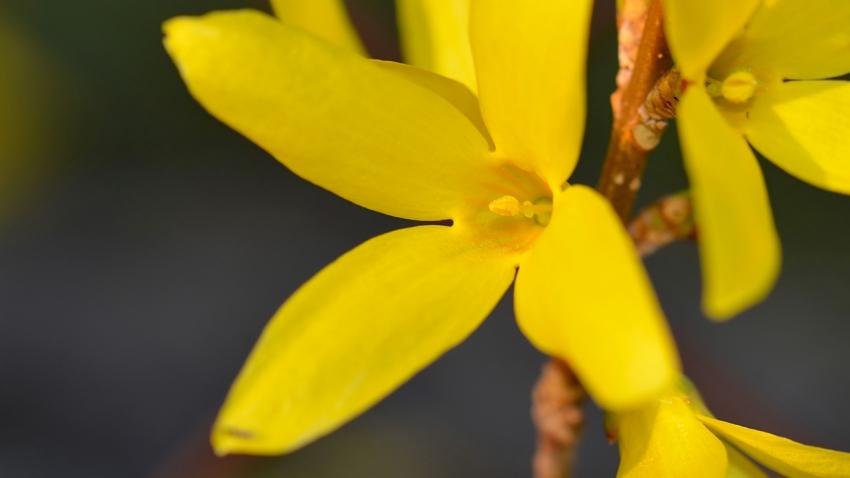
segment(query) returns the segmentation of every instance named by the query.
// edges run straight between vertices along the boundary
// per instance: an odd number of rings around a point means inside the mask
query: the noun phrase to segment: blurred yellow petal
[[[218,12],[200,18],[177,18],[167,23],[165,44],[194,96],[214,115],[264,148],[298,175],[345,198],[373,210],[411,219],[438,220],[455,216],[486,164],[487,141],[457,108],[433,92],[356,55],[328,46],[257,11]]]
[[[522,262],[517,280],[515,304],[517,317],[522,330],[537,347],[550,354],[564,358],[577,373],[584,386],[603,408],[615,411],[634,406],[671,385],[679,373],[679,364],[673,342],[645,272],[628,235],[608,202],[592,189],[582,186],[572,186],[556,197],[552,220],[526,260]]]
[[[726,478],[769,478],[761,469],[745,456],[724,442],[728,459],[728,465]],[[684,393],[688,404],[691,409],[698,414],[714,417],[705,404],[703,399],[699,391],[693,383],[683,375],[677,389]]]
[[[348,49],[362,55],[366,53],[356,30],[350,20],[344,0],[271,0],[272,6],[276,16],[285,22],[309,32],[337,46]]]
[[[217,453],[277,454],[292,450],[328,433],[366,410],[452,347],[467,337],[489,313],[512,282],[515,268],[509,260],[491,250],[476,249],[468,238],[453,228],[441,226],[423,226],[388,233],[368,241],[331,264],[298,290],[271,320],[234,385],[213,430],[213,443]]]
[[[850,81],[795,81],[779,84],[756,102],[749,115],[747,137],[754,147],[766,157],[793,175],[818,187],[850,195]]]
[[[696,417],[688,406],[678,398],[659,400],[651,405],[632,412],[624,413],[620,418],[617,437],[620,447],[621,461],[617,478],[727,478],[727,456],[725,447]]]
[[[471,16],[471,39],[483,114],[498,154],[536,172],[551,184],[561,185],[572,172],[578,159],[585,122],[585,72],[589,24],[592,0],[548,1],[528,1],[492,0],[473,2]]]
[[[760,2],[759,0],[718,0],[706,1],[684,0],[664,0],[665,14],[665,28],[669,45],[675,61],[684,76],[690,79],[701,80],[711,64],[737,35],[741,34],[745,25]]]
[[[469,13],[471,0],[396,0],[403,51],[406,61],[418,67],[432,71],[463,83],[473,91],[477,88],[469,38]]]
[[[742,450],[769,468],[791,478],[845,478],[850,476],[850,454],[817,447],[804,445],[782,437],[704,416],[699,416],[700,420],[710,429]]]
[[[756,158],[740,134],[729,125],[712,102],[703,88],[691,86],[683,96],[678,113],[680,138],[684,152],[685,164],[694,198],[704,282],[703,307],[707,315],[717,319],[729,318],[760,301],[767,295],[775,282],[781,261],[780,247],[762,174]]]
[[[451,103],[467,117],[476,127],[483,136],[489,138],[489,134],[483,120],[477,96],[465,85],[457,81],[427,70],[401,63],[387,61],[373,60],[376,64],[396,73],[417,84],[431,90]]]
[[[740,60],[758,68],[773,70],[782,77],[798,79],[820,79],[840,76],[850,72],[850,2],[843,0],[771,0],[762,2],[762,6],[753,19],[739,45]]]
[[[767,474],[762,470],[748,458],[731,446],[724,444],[726,448],[728,459],[728,466],[726,478],[769,478]]]

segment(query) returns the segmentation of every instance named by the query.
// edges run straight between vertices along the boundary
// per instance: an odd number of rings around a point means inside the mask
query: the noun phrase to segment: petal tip
[[[201,17],[185,16],[179,16],[168,19],[162,23],[162,31],[166,45],[192,36],[199,28],[203,24]]]
[[[203,30],[203,23],[200,17],[179,16],[170,19],[164,22],[162,26],[163,38],[163,43],[167,52],[175,61],[179,60],[187,54],[197,42],[199,32]]]
[[[282,455],[292,448],[278,446],[280,443],[272,443],[268,438],[249,428],[218,422],[214,426],[210,439],[212,448],[216,456],[221,457],[236,454],[261,455],[265,456],[270,455]]]
[[[759,280],[752,282],[750,287],[724,291],[714,291],[709,288],[704,292],[703,307],[704,314],[710,319],[717,322],[725,322],[737,316],[747,309],[756,305],[765,300],[770,294],[778,279],[781,267],[781,253],[778,239],[772,252],[768,253],[770,258]]]
[[[162,31],[164,35],[164,43],[167,49],[172,55],[198,47],[198,42],[227,32],[228,28],[240,21],[258,21],[267,16],[261,12],[249,9],[240,10],[215,11],[199,16],[179,16],[166,20],[162,25]]]

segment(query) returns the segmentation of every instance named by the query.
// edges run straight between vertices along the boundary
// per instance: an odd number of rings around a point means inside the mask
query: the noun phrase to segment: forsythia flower
[[[477,87],[468,30],[471,0],[396,0],[401,38],[406,62],[460,82],[475,91]],[[296,26],[330,42],[364,55],[365,50],[348,18],[343,0],[271,0],[275,14],[286,23]]]
[[[813,80],[834,77],[850,72],[850,3],[846,0],[665,0],[665,24],[672,55],[689,84],[678,108],[680,137],[693,192],[701,239],[701,251],[705,280],[704,310],[715,318],[728,318],[763,298],[770,291],[778,272],[781,255],[763,177],[749,144],[778,166],[806,182],[831,191],[850,193],[850,82]]]
[[[291,297],[270,322],[233,387],[214,428],[213,443],[218,452],[280,453],[299,447],[361,413],[474,331],[515,279],[515,308],[521,330],[543,351],[567,359],[597,402],[619,410],[649,400],[675,380],[679,365],[669,331],[631,241],[607,201],[589,187],[564,184],[578,159],[584,120],[584,69],[591,0],[563,2],[482,2],[473,4],[470,21],[480,101],[458,82],[405,65],[367,60],[254,11],[219,12],[198,18],[176,18],[165,24],[165,44],[192,93],[211,113],[258,144],[300,176],[362,206],[391,215],[421,221],[451,220],[451,225],[425,225],[392,232],[365,242],[324,269]]]
[[[766,467],[791,478],[845,478],[850,476],[850,454],[801,444],[778,436],[719,420],[712,416],[691,384],[685,380],[678,391],[657,400],[648,406],[612,417],[611,427],[620,447],[621,457],[617,478],[678,478],[682,477],[719,478],[768,478],[765,474],[741,452],[745,453]]]

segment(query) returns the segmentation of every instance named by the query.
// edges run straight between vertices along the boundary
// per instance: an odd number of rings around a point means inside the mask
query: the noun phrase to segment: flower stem
[[[533,461],[534,478],[562,478],[569,476],[584,420],[582,408],[584,393],[573,372],[565,362],[554,358],[545,365],[532,393],[532,416],[537,432],[537,447]]]

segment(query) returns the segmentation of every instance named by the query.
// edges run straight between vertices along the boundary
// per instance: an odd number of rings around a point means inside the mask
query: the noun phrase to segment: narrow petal
[[[585,75],[588,34],[592,0],[548,1],[528,1],[492,0],[488,1],[473,1],[471,17],[471,40],[484,118],[495,144],[497,153],[534,171],[553,185],[561,185],[572,172],[578,159],[585,121]]]
[[[728,466],[726,478],[769,478],[767,474],[763,471],[747,457],[728,444],[724,444],[726,448],[728,459]]]
[[[754,463],[740,452],[725,442],[726,454],[729,460],[729,466],[726,471],[726,478],[768,478],[766,474]],[[700,415],[705,415],[710,417],[714,417],[706,405],[696,385],[683,375],[678,387],[678,391],[683,392],[687,403],[694,412]]]
[[[772,70],[782,77],[794,79],[820,79],[840,76],[850,72],[850,2],[831,0],[772,0],[762,2],[762,6],[754,16],[753,20],[739,46],[741,60],[757,68]]]
[[[676,63],[686,79],[701,80],[712,63],[735,37],[743,32],[743,28],[759,4],[761,0],[719,0],[705,1],[683,0],[664,0],[665,14],[665,28],[669,45]]]
[[[634,406],[656,394],[678,377],[679,365],[674,345],[655,296],[630,239],[607,201],[592,189],[582,186],[572,186],[557,196],[551,221],[520,268],[516,286],[516,313],[521,329],[537,347],[550,354],[564,358],[574,368],[583,384],[603,408],[615,411]]]
[[[728,465],[726,478],[768,478],[766,474],[756,465],[733,447],[724,442],[728,459]],[[683,376],[678,386],[678,391],[684,393],[688,405],[697,414],[713,417],[712,413],[708,409],[699,391],[693,383],[687,377]]]
[[[469,13],[471,0],[396,0],[398,17],[405,59],[410,63],[421,68],[432,71],[463,83],[473,91],[477,88],[469,37]]]
[[[620,417],[618,435],[621,457],[617,478],[679,478],[684,477],[727,478],[727,455],[725,446],[695,417],[690,408],[679,399],[657,400],[653,405],[644,407],[636,411],[625,413]]]
[[[453,217],[481,176],[489,145],[476,128],[457,108],[433,92],[363,58],[330,46],[257,11],[218,12],[199,18],[177,18],[166,23],[166,45],[194,96],[215,116],[260,145],[297,174],[349,200],[376,211],[411,219],[438,220]]]
[[[271,0],[272,6],[277,17],[288,23],[311,33],[333,44],[362,55],[366,53],[356,30],[350,20],[345,4],[343,0]]]
[[[780,263],[780,248],[762,174],[754,155],[741,135],[729,125],[711,101],[704,89],[693,86],[684,95],[678,110],[680,137],[684,151],[685,164],[694,197],[696,218],[700,236],[700,250],[704,281],[703,308],[711,318],[726,319],[762,300],[769,292],[776,280]]]
[[[850,454],[812,446],[804,445],[785,438],[704,416],[699,416],[700,420],[709,428],[766,466],[789,478],[845,478],[850,476]]]
[[[749,116],[747,137],[754,147],[766,157],[791,174],[814,185],[831,191],[850,194],[850,81],[795,81],[780,84],[756,102]]]
[[[373,60],[376,64],[396,73],[415,83],[428,89],[447,100],[465,115],[478,129],[482,136],[489,138],[489,134],[484,123],[477,96],[464,84],[436,73],[406,64],[389,61]]]
[[[277,454],[293,450],[337,428],[376,403],[453,346],[465,339],[491,311],[513,279],[515,269],[509,261],[492,251],[475,249],[467,237],[446,226],[423,226],[389,233],[368,241],[331,264],[297,291],[271,320],[234,385],[213,430],[213,443],[217,453]]]

